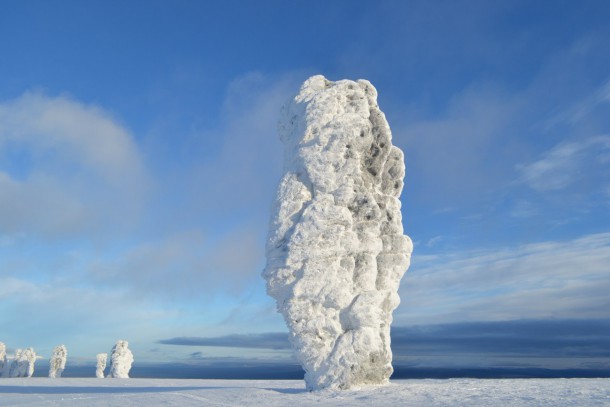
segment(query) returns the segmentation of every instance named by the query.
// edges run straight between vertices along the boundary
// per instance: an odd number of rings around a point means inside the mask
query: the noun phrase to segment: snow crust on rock
[[[108,377],[113,378],[129,378],[129,371],[134,360],[132,352],[128,348],[128,342],[124,340],[118,340],[112,349],[110,356],[110,369]]]
[[[106,367],[107,359],[107,353],[100,353],[96,355],[96,377],[99,378],[104,378],[104,371]]]
[[[413,243],[403,232],[399,200],[405,173],[403,152],[392,144],[390,128],[377,103],[377,91],[367,80],[330,82],[322,76],[313,76],[303,84],[298,95],[282,108],[279,131],[284,147],[284,174],[279,185],[273,209],[266,249],[267,262],[263,275],[267,282],[267,291],[277,302],[278,311],[282,314],[289,328],[291,341],[304,370],[307,388],[311,390],[330,388],[344,389],[364,384],[386,384],[392,373],[390,339],[392,313],[399,303],[398,289],[400,280],[409,266]]]
[[[49,362],[50,366],[49,371],[49,378],[60,378],[65,368],[66,363],[67,359],[67,349],[65,345],[59,345],[53,349],[53,352]]]

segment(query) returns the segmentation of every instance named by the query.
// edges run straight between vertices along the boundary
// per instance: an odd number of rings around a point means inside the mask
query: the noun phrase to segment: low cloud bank
[[[276,350],[291,349],[287,333],[263,333],[261,334],[238,334],[215,337],[178,337],[167,339],[159,340],[158,344],[173,345],[216,347],[245,348],[256,349],[271,349]]]
[[[486,322],[471,322],[392,328],[392,349],[396,356],[416,357],[422,355],[480,355],[563,358],[610,358],[610,319],[596,319],[574,320],[558,319],[556,320],[525,320]],[[291,348],[287,333],[276,332],[244,335],[239,334],[214,337],[178,337],[159,340],[159,344],[190,346],[285,350]]]

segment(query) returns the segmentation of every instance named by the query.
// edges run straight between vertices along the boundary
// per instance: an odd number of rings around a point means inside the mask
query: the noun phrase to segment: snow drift
[[[267,293],[273,297],[289,328],[291,341],[304,370],[307,388],[311,390],[326,388],[346,389],[357,385],[386,383],[392,373],[390,339],[392,313],[399,303],[398,289],[400,280],[409,265],[412,243],[403,233],[399,197],[403,187],[404,169],[403,152],[391,144],[391,132],[384,115],[377,106],[377,91],[367,80],[330,82],[322,76],[313,76],[303,84],[298,95],[283,107],[279,127],[280,137],[284,145],[284,174],[277,191],[266,248],[267,263],[263,275],[267,282]]]

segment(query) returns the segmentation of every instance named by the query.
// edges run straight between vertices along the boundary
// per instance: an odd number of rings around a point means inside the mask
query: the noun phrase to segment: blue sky
[[[286,329],[263,285],[264,243],[272,197],[281,174],[282,148],[275,128],[280,107],[310,75],[321,74],[332,80],[366,78],[374,84],[393,132],[393,142],[405,151],[407,174],[402,200],[405,231],[416,243],[412,264],[401,285],[402,302],[394,315],[396,360],[415,366],[451,364],[610,368],[610,353],[590,351],[610,334],[610,95],[610,7],[606,1],[376,1],[255,1],[202,2],[198,1],[0,1],[0,191],[0,338],[10,349],[31,346],[47,358],[55,345],[66,343],[72,361],[90,361],[120,338],[129,340],[137,361],[198,363],[201,359],[244,358],[268,361],[290,359],[290,351],[274,344]],[[500,339],[491,359],[485,346],[478,355],[471,346],[409,347],[409,332],[436,338],[469,329],[472,333],[499,332],[503,326],[527,345],[513,350]],[[557,356],[549,355],[546,330],[531,331],[532,321],[550,327],[556,341]],[[232,341],[230,347],[210,346],[218,336]]]

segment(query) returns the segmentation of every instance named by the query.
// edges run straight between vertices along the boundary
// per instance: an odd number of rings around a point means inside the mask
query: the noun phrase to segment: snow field
[[[459,379],[437,380],[397,380],[386,386],[361,388],[355,390],[306,392],[303,381],[286,380],[276,381],[248,380],[125,379],[65,378],[58,379],[38,378],[12,378],[0,380],[0,406],[229,406],[266,406],[509,406],[610,406],[610,379]]]

